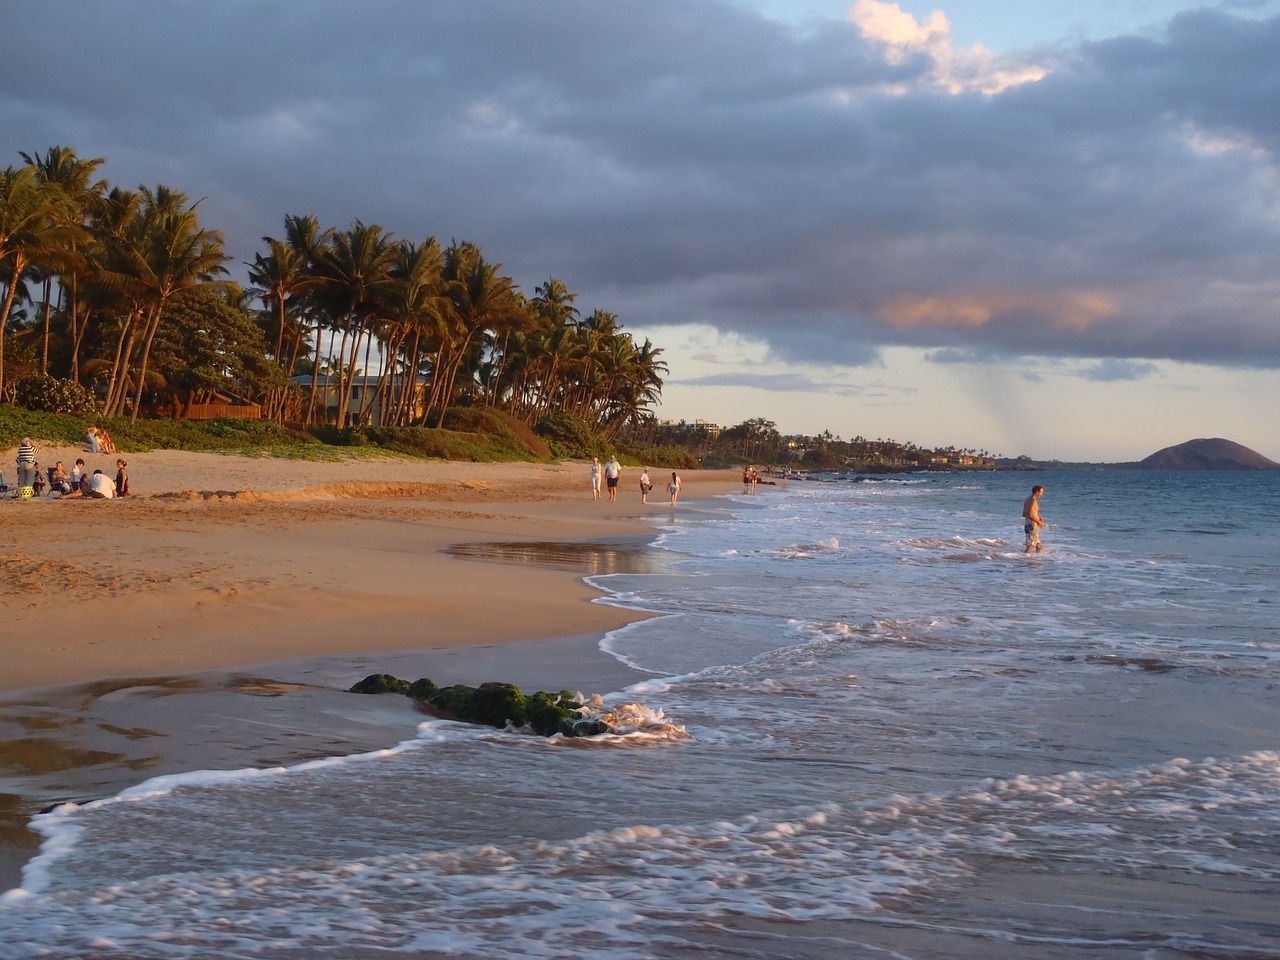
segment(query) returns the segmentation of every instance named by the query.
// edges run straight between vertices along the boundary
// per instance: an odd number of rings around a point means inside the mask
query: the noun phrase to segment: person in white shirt
[[[610,456],[605,466],[604,472],[609,496],[609,500],[614,501],[617,499],[617,492],[621,470],[620,465],[615,456]]]
[[[87,496],[91,498],[110,499],[115,497],[115,486],[113,480],[100,470],[95,470],[91,479]]]

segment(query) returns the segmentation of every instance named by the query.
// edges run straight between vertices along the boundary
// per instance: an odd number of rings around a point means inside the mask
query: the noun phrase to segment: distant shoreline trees
[[[314,216],[284,215],[282,237],[266,237],[247,265],[249,290],[229,281],[224,236],[200,224],[200,201],[164,185],[127,190],[95,177],[105,158],[81,159],[69,148],[57,146],[0,171],[0,402],[14,402],[19,384],[37,379],[77,382],[92,391],[104,416],[183,416],[192,404],[225,394],[261,405],[262,417],[283,423],[354,425],[440,426],[451,406],[489,406],[532,424],[549,415],[571,416],[604,440],[651,427],[667,369],[655,344],[635,342],[614,314],[598,309],[583,317],[564,282],[551,276],[528,297],[475,242],[399,239],[379,225],[356,220],[347,228],[323,228]]]

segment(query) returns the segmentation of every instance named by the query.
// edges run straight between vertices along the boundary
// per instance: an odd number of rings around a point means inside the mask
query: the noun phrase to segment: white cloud
[[[921,22],[896,3],[877,0],[858,0],[849,8],[848,16],[866,38],[879,46],[889,64],[899,65],[916,56],[924,56],[933,63],[927,77],[930,82],[952,94],[971,92],[997,94],[1014,87],[1039,81],[1049,74],[1045,67],[1008,55],[997,55],[980,43],[961,49],[953,43],[950,22],[942,11],[934,10]],[[892,88],[904,93],[908,87],[897,85]]]

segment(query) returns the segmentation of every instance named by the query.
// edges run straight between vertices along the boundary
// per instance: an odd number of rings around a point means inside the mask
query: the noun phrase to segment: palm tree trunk
[[[50,332],[51,312],[52,277],[46,277],[44,284],[44,304],[42,358],[41,371],[44,376],[48,376],[48,359]]]
[[[319,325],[317,322],[316,331],[316,340],[315,353],[306,420],[309,425],[315,422],[315,410],[318,387],[318,379],[321,357],[321,338]]]
[[[4,398],[3,362],[4,358],[5,332],[21,277],[26,268],[27,259],[19,249],[14,256],[12,274],[12,278],[7,287],[3,310],[0,313],[0,401]]]
[[[123,385],[126,379],[121,373],[132,350],[133,335],[136,322],[137,311],[131,311],[126,318],[120,332],[111,369],[104,406],[104,416],[114,416],[119,395],[123,390]]]
[[[143,341],[142,354],[136,386],[131,422],[136,424],[140,410],[142,394],[144,390],[150,350],[161,320],[163,305],[163,301],[156,305],[148,322]]]

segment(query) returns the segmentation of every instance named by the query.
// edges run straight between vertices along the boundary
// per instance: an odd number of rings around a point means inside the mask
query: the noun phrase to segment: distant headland
[[[1280,464],[1265,457],[1253,450],[1238,443],[1220,438],[1205,439],[1201,438],[1164,448],[1138,462],[1123,464],[1138,469],[1146,469],[1180,471],[1201,470],[1267,470],[1280,469]]]

